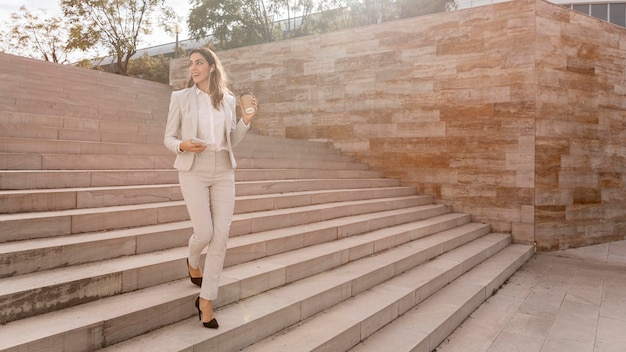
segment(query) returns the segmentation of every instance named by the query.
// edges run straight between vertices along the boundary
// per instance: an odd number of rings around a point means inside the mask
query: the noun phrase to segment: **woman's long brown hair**
[[[213,51],[205,48],[196,48],[191,51],[189,55],[196,53],[201,54],[207,61],[210,66],[215,65],[215,71],[209,75],[209,92],[207,92],[211,97],[212,103],[214,108],[219,111],[224,99],[224,94],[232,94],[228,88],[228,78],[218,57]],[[194,83],[193,78],[189,78],[188,87],[193,87]]]

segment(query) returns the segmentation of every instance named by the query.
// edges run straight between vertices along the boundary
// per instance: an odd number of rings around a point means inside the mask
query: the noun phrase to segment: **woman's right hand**
[[[203,143],[199,142],[195,142],[191,140],[193,139],[187,139],[189,140],[182,141],[179,145],[180,150],[184,152],[189,152],[200,153],[204,151],[207,147],[207,145]]]

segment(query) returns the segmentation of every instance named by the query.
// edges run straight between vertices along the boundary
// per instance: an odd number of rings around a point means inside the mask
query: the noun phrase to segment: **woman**
[[[168,149],[177,154],[174,165],[179,171],[179,181],[184,200],[193,226],[193,233],[189,239],[187,264],[190,279],[195,284],[201,287],[199,296],[196,300],[195,304],[204,327],[218,329],[218,323],[213,315],[212,302],[218,295],[219,276],[222,271],[230,227],[234,210],[235,196],[234,171],[236,164],[232,148],[242,140],[257,109],[256,98],[251,99],[255,112],[247,113],[242,108],[242,118],[237,122],[235,104],[236,100],[227,87],[228,81],[218,57],[209,49],[193,49],[190,55],[189,68],[190,78],[188,88],[172,93],[164,138],[164,144]],[[203,274],[200,264],[201,253],[207,248]]]

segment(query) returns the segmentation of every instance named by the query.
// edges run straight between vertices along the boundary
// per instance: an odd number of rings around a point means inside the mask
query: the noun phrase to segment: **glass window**
[[[577,5],[573,5],[573,10],[589,15],[589,4],[575,4]]]
[[[610,9],[609,7],[610,13],[610,18],[609,22],[623,27],[626,27],[626,4],[624,3],[612,3],[614,4],[610,4]]]
[[[605,21],[608,21],[608,4],[591,4],[591,16],[601,19]]]

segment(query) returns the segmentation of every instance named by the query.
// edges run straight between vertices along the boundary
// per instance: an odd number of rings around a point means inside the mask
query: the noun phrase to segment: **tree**
[[[456,4],[455,0],[356,0],[346,2],[346,8],[349,15],[349,22],[351,26],[356,26],[380,23],[391,20],[420,16],[451,10],[455,8]]]
[[[426,1],[404,0],[397,0],[398,11],[400,18],[406,18],[425,15],[448,11],[456,8],[456,0],[432,0]]]
[[[365,25],[381,23],[396,18],[396,8],[392,0],[362,0],[360,1],[351,1],[349,4],[351,20],[352,24],[355,26]]]
[[[274,41],[308,34],[316,32],[315,22],[310,21],[314,12],[319,11],[332,0],[194,0],[195,2],[190,12],[188,26],[190,34],[197,39],[212,37],[216,40],[215,45],[221,48],[229,48]]]
[[[314,25],[314,21],[309,21],[314,11],[319,10],[323,4],[320,0],[317,5],[313,1],[307,0],[277,0],[277,3],[282,12],[286,14],[286,18],[277,22],[282,32],[284,38],[296,37],[309,34],[315,31]]]
[[[274,41],[275,36],[271,27],[272,19],[262,1],[250,0],[195,0],[195,6],[191,10],[189,15],[188,26],[190,34],[197,39],[213,37],[217,46],[224,48]]]
[[[169,69],[170,59],[162,55],[156,56],[151,56],[147,53],[129,62],[128,76],[130,76],[152,81],[168,84],[169,82]]]
[[[72,49],[79,49],[84,51],[99,45],[107,48],[110,54],[116,57],[115,65],[117,73],[126,75],[129,61],[136,52],[143,36],[147,36],[151,33],[155,23],[161,23],[167,31],[171,27],[164,24],[175,22],[174,10],[164,5],[164,0],[61,0],[61,6],[65,16],[69,19],[71,26],[68,47]]]
[[[61,64],[68,62],[68,56],[71,51],[66,45],[68,34],[66,29],[67,25],[63,19],[58,17],[46,17],[46,10],[40,9],[41,15],[31,13],[25,6],[21,6],[18,13],[12,13],[11,18],[12,24],[6,26],[9,28],[7,33],[1,33],[5,41],[5,51],[19,55]]]

